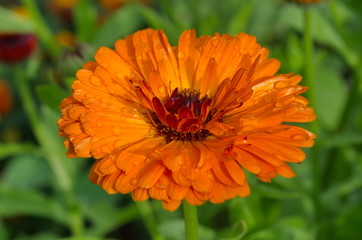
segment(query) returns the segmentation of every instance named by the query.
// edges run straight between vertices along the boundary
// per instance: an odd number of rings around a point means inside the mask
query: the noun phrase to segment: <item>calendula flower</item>
[[[0,100],[1,98],[0,105],[0,116],[4,116],[5,115],[11,111],[13,104],[13,98],[10,90],[8,85],[4,80],[0,79]]]
[[[217,34],[197,38],[194,30],[182,32],[177,46],[172,47],[161,30],[146,29],[117,41],[114,50],[102,46],[95,54],[95,62],[88,62],[77,72],[72,95],[61,102],[62,117],[58,121],[60,135],[66,138],[67,157],[93,157],[97,160],[90,171],[89,177],[92,182],[99,185],[109,193],[131,193],[135,202],[151,198],[161,200],[164,208],[171,211],[176,209],[184,199],[192,205],[199,205],[207,201],[219,203],[237,196],[244,197],[251,193],[245,175],[245,170],[254,174],[261,180],[267,182],[278,175],[290,178],[295,175],[288,163],[299,163],[304,160],[305,154],[299,147],[312,147],[314,135],[305,129],[287,124],[282,122],[309,122],[316,118],[305,97],[299,95],[308,89],[297,84],[301,81],[300,75],[286,74],[275,75],[280,65],[278,60],[268,58],[268,50],[257,43],[255,37],[242,33],[235,36]]]
[[[19,62],[25,59],[32,53],[35,48],[37,44],[37,40],[35,35],[31,34],[11,33],[2,33],[0,36],[0,61],[7,63],[14,63]]]

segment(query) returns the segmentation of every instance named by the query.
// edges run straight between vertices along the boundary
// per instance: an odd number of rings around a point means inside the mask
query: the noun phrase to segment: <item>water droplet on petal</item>
[[[281,89],[289,87],[290,85],[288,82],[284,81],[279,81],[275,83],[274,82],[274,87],[277,89]]]
[[[136,178],[134,178],[130,180],[130,184],[134,186],[138,185],[138,179]]]
[[[85,98],[90,99],[94,97],[92,94],[87,93],[86,95],[85,93]]]
[[[120,112],[124,114],[129,113],[129,108],[126,107],[122,107],[120,110]]]
[[[117,126],[112,127],[112,130],[111,130],[114,135],[118,136],[122,134],[121,128]]]
[[[302,140],[308,140],[309,137],[306,135],[294,135],[293,137],[292,135],[292,140],[297,140],[295,141]]]
[[[143,50],[145,51],[143,52],[147,52],[146,53],[150,51],[150,47],[148,45],[144,45]]]
[[[115,76],[120,79],[123,79],[125,75],[124,74],[123,72],[119,71],[115,73]]]
[[[107,98],[102,98],[100,99],[101,107],[104,108],[105,108],[109,106],[109,99]]]
[[[211,44],[214,46],[217,46],[219,42],[218,39],[214,38],[211,40]]]
[[[93,74],[90,78],[90,82],[93,86],[98,87],[99,87],[103,86],[102,82],[100,78],[94,75]]]
[[[283,108],[284,106],[281,102],[277,102],[275,106],[278,108]]]
[[[185,56],[183,52],[178,52],[178,57],[179,59],[183,59]]]
[[[109,69],[110,64],[108,62],[104,61],[100,64],[103,68],[107,69],[108,67]]]
[[[269,103],[272,102],[273,98],[270,96],[265,96],[263,100],[264,100],[265,103]]]
[[[103,145],[101,148],[102,153],[109,154],[107,153],[111,153],[112,150],[110,146],[108,145]]]
[[[123,144],[127,143],[123,140],[120,139],[115,141],[114,142],[113,144],[114,148],[119,148],[123,146],[125,145]]]
[[[159,85],[161,86],[158,86],[158,91],[162,93],[163,92],[165,91],[165,87],[163,85]]]

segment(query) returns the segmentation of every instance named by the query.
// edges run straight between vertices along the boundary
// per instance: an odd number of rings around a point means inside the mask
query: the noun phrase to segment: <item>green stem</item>
[[[37,5],[37,1],[31,0],[21,0],[21,1],[25,8],[29,11],[31,18],[34,23],[36,27],[37,34],[40,39],[44,44],[47,49],[47,50],[52,57],[55,58],[59,55],[59,49],[56,43],[56,41],[50,29],[46,23],[39,10]]]
[[[69,209],[70,225],[73,236],[81,236],[83,232],[83,219],[80,210],[73,193],[73,184],[70,175],[65,166],[63,161],[64,161],[56,147],[57,144],[52,137],[42,120],[39,116],[28,82],[29,79],[25,78],[24,70],[19,67],[15,67],[14,70],[15,81],[23,107],[28,119],[35,137],[39,143],[46,156],[46,158],[54,174],[57,183],[66,200]]]
[[[135,203],[137,207],[138,211],[141,216],[146,227],[153,240],[164,240],[163,236],[161,236],[158,230],[155,218],[154,217],[152,209],[149,202],[147,201],[136,201]]]
[[[307,95],[311,106],[315,108],[316,106],[316,88],[314,66],[314,53],[312,23],[313,25],[313,7],[306,5],[304,8],[304,40],[305,62],[305,82],[308,87]],[[311,155],[311,171],[313,178],[313,184],[312,197],[314,205],[315,210],[314,220],[313,218],[314,223],[312,224],[318,223],[320,218],[321,206],[319,198],[321,187],[321,183],[319,161],[318,141],[317,139],[315,146],[310,149]],[[318,137],[319,133],[319,129],[318,120],[314,120],[310,125],[312,133],[313,131]]]
[[[197,209],[196,206],[191,205],[184,201],[183,204],[184,218],[185,222],[186,234],[186,240],[199,240],[198,229]]]
[[[314,69],[314,60],[313,56],[314,50],[313,42],[312,29],[312,17],[313,19],[312,13],[313,9],[309,6],[305,6],[304,11],[304,40],[305,62],[305,76],[304,80],[307,86],[309,87],[308,92],[308,97],[312,107],[315,107],[315,94],[316,88],[315,90]]]

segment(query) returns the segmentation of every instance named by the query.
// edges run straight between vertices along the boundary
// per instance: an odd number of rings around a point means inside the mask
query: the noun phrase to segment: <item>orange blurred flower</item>
[[[120,7],[124,4],[128,2],[130,0],[100,0],[100,6],[109,10],[113,10],[116,9]]]
[[[12,7],[11,10],[19,16],[25,18],[29,18],[29,13],[27,9],[25,7],[21,6],[14,6],[16,7]]]
[[[60,135],[66,138],[67,157],[93,157],[97,159],[89,174],[90,180],[110,193],[132,193],[133,200],[140,201],[150,198],[161,200],[165,209],[174,211],[184,199],[195,206],[206,202],[219,203],[237,196],[244,197],[250,194],[244,170],[251,172],[261,180],[267,182],[278,175],[290,178],[295,175],[288,162],[299,163],[306,158],[300,147],[312,147],[315,135],[307,130],[282,122],[309,122],[316,118],[305,97],[299,95],[308,89],[297,84],[301,81],[300,75],[276,74],[280,65],[278,60],[268,58],[268,50],[257,43],[255,37],[242,33],[234,37],[229,34],[197,37],[193,30],[183,32],[176,47],[171,47],[165,34],[161,30],[146,29],[117,41],[113,50],[102,46],[95,54],[95,62],[88,62],[77,73],[72,95],[61,102],[62,117],[58,121]]]
[[[13,102],[13,98],[10,90],[8,85],[4,80],[0,79],[0,100],[1,98],[0,105],[0,116],[3,116],[10,112],[11,108],[12,110]]]
[[[76,43],[76,39],[74,34],[71,32],[67,30],[61,30],[63,31],[59,31],[55,36],[56,39],[60,45],[65,46],[69,48],[74,48]]]

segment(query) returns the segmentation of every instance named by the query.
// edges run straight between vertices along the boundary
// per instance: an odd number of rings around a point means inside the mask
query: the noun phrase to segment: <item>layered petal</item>
[[[97,159],[89,174],[90,181],[99,185],[109,193],[131,193],[134,201],[143,201],[150,198],[162,201],[163,207],[170,211],[176,210],[184,199],[191,205],[200,205],[207,201],[219,203],[232,198],[249,196],[250,190],[245,171],[249,171],[262,181],[269,182],[278,175],[288,178],[296,176],[289,164],[303,162],[306,156],[300,148],[313,146],[315,135],[307,130],[285,123],[296,122],[309,122],[315,119],[315,115],[307,99],[301,96],[308,88],[298,85],[302,76],[290,74],[276,74],[280,66],[279,60],[268,58],[269,51],[256,42],[256,37],[241,33],[233,37],[228,34],[197,37],[195,30],[188,30],[181,35],[177,46],[171,46],[164,32],[147,28],[117,41],[114,50],[102,46],[95,54],[95,61],[86,63],[77,73],[72,88],[72,96],[63,100],[60,106],[62,114],[58,121],[59,133],[64,139],[68,157],[92,157]]]

